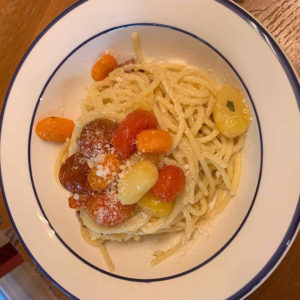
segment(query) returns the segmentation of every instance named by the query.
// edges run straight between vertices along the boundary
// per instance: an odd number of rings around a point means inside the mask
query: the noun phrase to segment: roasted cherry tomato
[[[88,158],[93,158],[100,154],[107,153],[111,152],[112,144],[112,140],[116,129],[118,125],[114,122],[106,119],[95,119],[84,126],[81,132],[78,140],[78,144],[81,152]]]
[[[87,200],[88,201],[90,196],[88,194],[78,195],[80,194],[75,194],[71,196],[70,196],[68,200],[69,200],[69,207],[75,209],[85,208],[87,204]]]
[[[225,136],[229,138],[234,138],[240,135],[246,131],[249,125],[251,116],[249,107],[248,106],[241,91],[233,87],[227,86],[223,86],[217,93],[216,97],[216,101],[214,105],[213,110],[214,121],[218,130]]]
[[[152,193],[156,196],[162,201],[169,202],[173,202],[178,195],[182,192],[185,186],[185,176],[183,170],[178,167],[171,165],[169,165],[164,167],[159,171],[159,175],[158,179],[156,183],[152,189]]]
[[[82,153],[77,152],[68,158],[61,166],[59,174],[59,179],[61,183],[65,188],[73,193],[81,194],[85,194],[91,191],[91,188],[88,181],[88,175],[90,171],[90,168],[87,163],[85,158]]]
[[[55,117],[48,117],[39,121],[35,129],[37,134],[41,139],[49,141],[58,142],[62,142],[66,141],[66,139],[71,137],[74,127],[74,122],[71,120],[65,118]]]
[[[148,129],[153,129],[157,128],[157,121],[153,114],[147,111],[143,110],[136,110],[127,115],[127,116],[121,123],[115,132],[113,139],[113,144],[114,148],[121,158],[124,159],[130,157],[136,149],[136,138],[139,133],[143,130]]]
[[[137,148],[140,152],[145,153],[149,153],[160,154],[168,152],[171,149],[172,145],[172,139],[171,135],[167,132],[163,130],[155,129],[150,129],[146,130],[142,130],[137,137]]]
[[[96,191],[100,192],[103,190],[110,184],[115,180],[116,180],[120,171],[120,169],[121,161],[113,154],[107,154],[102,162],[99,163],[94,166],[88,176],[88,178],[91,188]]]
[[[120,203],[117,199],[117,195],[115,191],[112,191],[108,189],[101,193],[93,195],[89,200],[87,204],[87,208],[89,215],[97,224],[107,226],[111,226],[123,223],[131,217],[133,210],[133,205],[124,205]]]
[[[162,201],[156,196],[151,192],[147,192],[137,203],[142,209],[151,214],[157,217],[161,217],[169,215],[173,207],[173,203],[171,202],[166,202]]]
[[[117,62],[115,58],[112,55],[108,54],[104,54],[94,65],[92,68],[91,73],[91,77],[96,81],[100,81],[107,77],[110,72],[114,70],[117,66]]]

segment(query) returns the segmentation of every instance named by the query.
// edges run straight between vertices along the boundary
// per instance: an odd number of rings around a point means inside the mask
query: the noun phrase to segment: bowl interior
[[[107,247],[116,267],[116,275],[139,279],[146,279],[160,278],[177,274],[209,261],[219,250],[227,244],[237,231],[243,222],[253,201],[259,178],[261,158],[258,121],[253,109],[253,105],[245,88],[232,67],[225,59],[210,46],[195,37],[181,31],[166,27],[150,25],[137,25],[112,30],[97,36],[84,43],[67,57],[61,65],[56,69],[38,101],[38,107],[34,119],[33,128],[41,118],[53,115],[76,119],[80,113],[80,104],[86,93],[86,87],[93,83],[90,77],[90,69],[97,58],[106,50],[110,50],[120,62],[133,57],[134,52],[131,40],[131,34],[134,30],[140,34],[142,50],[147,60],[162,61],[179,61],[196,67],[216,79],[222,84],[234,85],[242,90],[248,99],[252,112],[252,121],[248,131],[246,143],[243,153],[243,172],[237,195],[230,202],[224,212],[211,222],[205,225],[190,244],[161,264],[152,268],[150,264],[154,250],[163,250],[175,243],[176,236],[170,236],[162,235],[143,239],[139,242],[115,243],[108,243]],[[107,270],[98,249],[90,246],[84,242],[81,236],[79,223],[73,210],[69,209],[67,200],[69,193],[58,184],[54,176],[54,169],[56,158],[62,145],[42,142],[35,134],[33,129],[30,142],[32,177],[39,201],[45,215],[56,233],[73,252],[81,259],[97,268]]]

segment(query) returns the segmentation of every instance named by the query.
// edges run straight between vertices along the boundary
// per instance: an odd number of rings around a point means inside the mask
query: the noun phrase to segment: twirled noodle
[[[81,221],[86,229],[82,231],[86,240],[99,239],[103,255],[110,269],[113,270],[113,265],[103,245],[107,241],[125,241],[132,238],[137,240],[139,236],[178,231],[182,231],[182,236],[176,245],[165,251],[156,251],[152,265],[156,265],[180,249],[193,235],[200,221],[211,215],[215,211],[219,212],[223,210],[232,195],[236,193],[241,172],[241,153],[245,140],[245,134],[233,140],[222,136],[215,127],[212,112],[215,101],[215,94],[219,87],[212,79],[203,74],[199,70],[183,65],[168,63],[149,63],[145,61],[139,47],[137,35],[133,35],[133,41],[139,63],[125,65],[112,71],[107,78],[92,85],[88,90],[87,95],[82,104],[82,113],[78,120],[72,137],[59,160],[77,151],[75,142],[83,126],[88,122],[96,118],[105,118],[120,122],[134,109],[141,108],[152,112],[158,121],[160,127],[170,133],[173,139],[173,146],[170,152],[161,158],[161,163],[169,164],[178,166],[184,170],[186,177],[186,187],[182,194],[176,199],[172,211],[168,217],[155,217],[144,212],[140,212],[124,223],[119,225],[110,227],[100,226],[91,220],[85,209],[81,209],[80,214]],[[213,209],[209,204],[215,197],[215,204]]]

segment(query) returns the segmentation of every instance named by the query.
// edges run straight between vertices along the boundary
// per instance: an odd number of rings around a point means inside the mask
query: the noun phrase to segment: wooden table
[[[75,0],[0,0],[0,19],[1,23],[0,34],[0,97],[2,105],[5,94],[14,71],[25,52],[31,43],[48,23],[65,9],[77,1]],[[240,4],[254,16],[262,22],[273,35],[285,51],[294,66],[297,73],[300,74],[300,0],[239,0]],[[300,237],[299,235],[293,246],[281,264],[266,282],[247,299],[251,300],[259,299],[286,300],[293,300],[300,299]],[[6,214],[0,221],[0,229],[6,228],[10,225]],[[5,214],[3,203],[0,203],[0,215]]]

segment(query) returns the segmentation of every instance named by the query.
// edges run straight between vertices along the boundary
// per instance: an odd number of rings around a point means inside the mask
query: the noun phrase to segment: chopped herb
[[[228,100],[227,104],[226,105],[229,110],[233,112],[235,111],[235,108],[233,102],[232,102]]]

